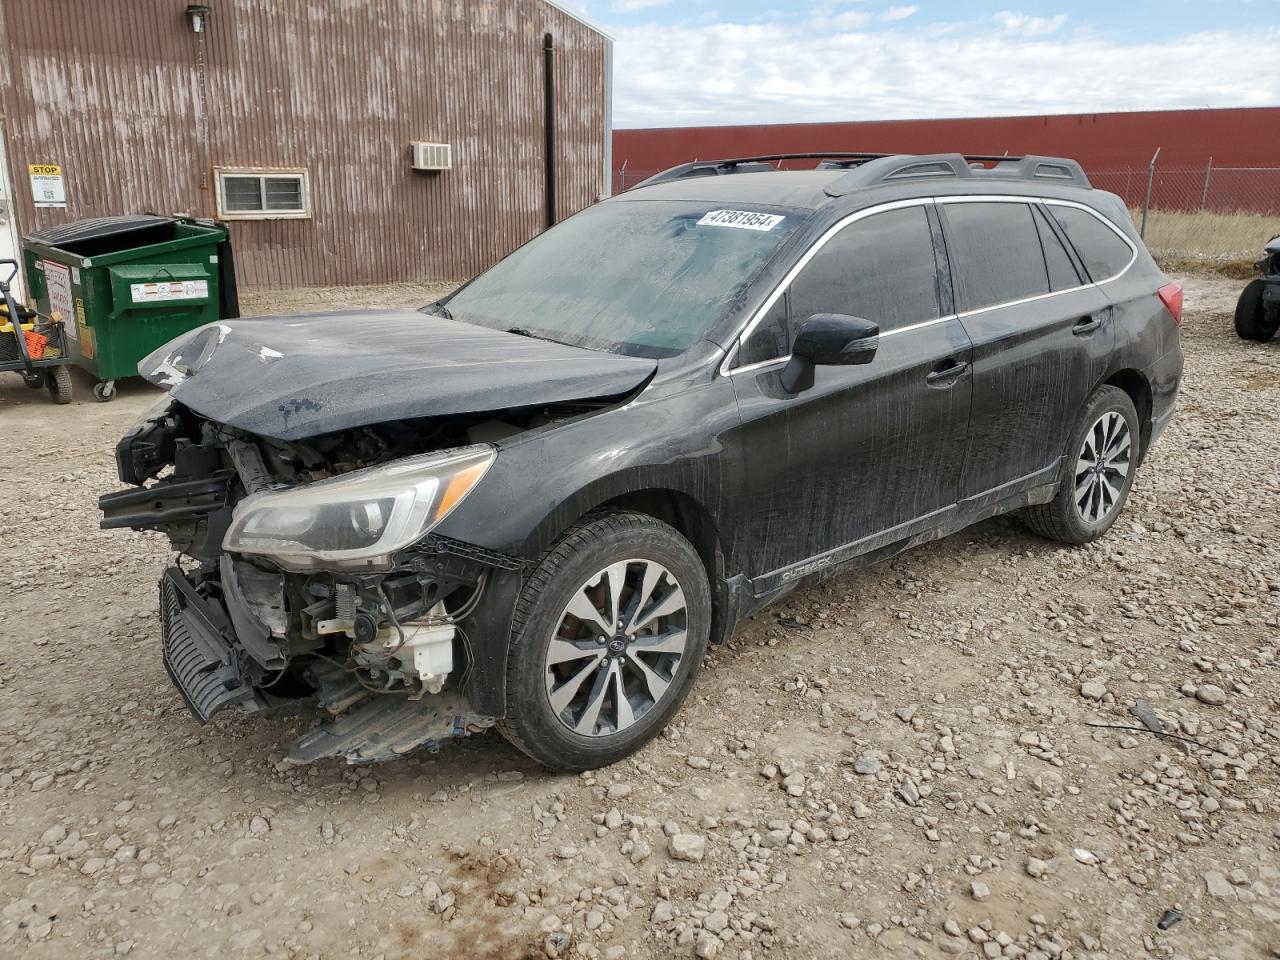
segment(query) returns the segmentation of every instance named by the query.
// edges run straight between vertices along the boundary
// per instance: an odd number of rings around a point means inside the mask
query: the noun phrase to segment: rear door
[[[742,418],[749,561],[757,593],[762,593],[938,522],[953,509],[963,459],[970,399],[969,340],[950,310],[950,291],[939,263],[941,243],[929,200],[863,214],[822,240],[742,344],[731,372]],[[842,313],[875,321],[881,329],[877,356],[866,366],[818,366],[813,387],[793,395],[781,388],[780,377],[795,327],[815,313]]]
[[[1037,202],[1027,198],[962,197],[940,200],[960,322],[973,343],[973,406],[967,455],[960,483],[960,500],[998,499],[1053,480],[1076,416],[1105,369],[1114,333],[1109,299],[1086,279]]]

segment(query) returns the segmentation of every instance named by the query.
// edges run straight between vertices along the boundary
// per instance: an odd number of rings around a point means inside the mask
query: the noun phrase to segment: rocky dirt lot
[[[680,721],[632,761],[579,778],[549,776],[492,733],[430,755],[372,768],[282,765],[297,722],[250,722],[224,714],[202,729],[187,715],[160,666],[154,581],[167,556],[162,538],[98,531],[95,496],[116,486],[111,447],[156,392],[127,384],[116,402],[56,407],[9,375],[0,378],[0,570],[0,955],[7,957],[720,958],[789,957],[1263,958],[1280,956],[1280,346],[1239,343],[1228,319],[1238,282],[1188,280],[1187,367],[1180,415],[1141,473],[1126,513],[1101,543],[1062,550],[1000,520],[796,596],[759,615],[710,657]],[[1166,729],[1201,745],[1096,724],[1142,728],[1130,707],[1146,701]]]

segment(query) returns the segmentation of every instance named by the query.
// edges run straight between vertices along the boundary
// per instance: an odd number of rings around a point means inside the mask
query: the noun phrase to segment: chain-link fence
[[[1129,207],[1149,247],[1158,253],[1205,258],[1250,258],[1257,255],[1267,240],[1280,231],[1280,167],[1215,165],[1211,159],[1200,166],[1160,166],[1158,156],[1153,164],[1100,169],[1092,168],[1087,171],[1094,186],[1120,195]]]
[[[1144,234],[1151,250],[1167,255],[1212,258],[1253,257],[1271,236],[1280,233],[1280,167],[1215,165],[1212,159],[1199,166],[1160,166],[1157,154],[1156,163],[1111,167],[1088,168],[1086,172],[1095,187],[1120,195]],[[614,174],[615,193],[634,187],[659,170],[635,169],[624,163]]]
[[[655,169],[649,170],[629,169],[625,162],[619,169],[614,172],[613,181],[613,190],[615,194],[622,192],[639,184],[649,177],[660,171]]]

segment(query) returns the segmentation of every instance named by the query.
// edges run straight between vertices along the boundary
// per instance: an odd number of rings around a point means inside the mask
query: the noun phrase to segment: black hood
[[[171,341],[139,362],[139,374],[152,383],[169,389],[176,400],[202,416],[254,434],[284,440],[295,440],[343,429],[401,419],[487,412],[559,402],[622,396],[640,386],[654,372],[657,362],[573,347],[449,320],[405,309],[230,320],[207,325]]]

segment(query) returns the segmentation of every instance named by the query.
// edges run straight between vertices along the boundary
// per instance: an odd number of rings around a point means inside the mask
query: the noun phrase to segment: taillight
[[[1171,315],[1178,326],[1182,324],[1183,304],[1183,288],[1178,282],[1171,282],[1158,289],[1157,295]]]

